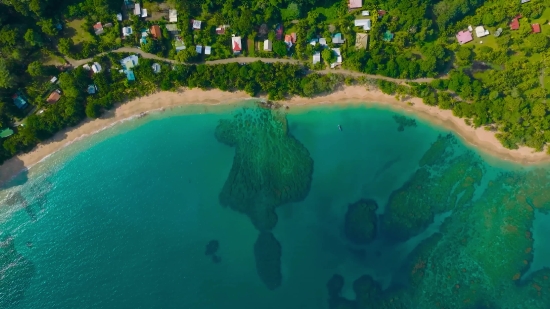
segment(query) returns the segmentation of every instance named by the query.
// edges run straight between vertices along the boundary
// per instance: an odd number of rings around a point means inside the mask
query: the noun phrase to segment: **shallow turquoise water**
[[[440,229],[442,222],[455,214],[451,211],[439,212],[430,224],[405,241],[393,242],[381,236],[367,246],[353,246],[343,235],[346,206],[362,198],[372,198],[380,205],[376,213],[383,215],[392,192],[404,186],[419,167],[418,163],[439,135],[449,133],[417,119],[417,127],[407,127],[401,132],[393,118],[395,112],[372,106],[340,108],[328,107],[293,111],[287,116],[289,131],[307,148],[315,165],[309,193],[303,201],[284,205],[277,209],[279,220],[273,233],[282,245],[282,285],[274,290],[267,289],[256,272],[253,248],[258,233],[245,215],[221,206],[218,197],[231,168],[235,150],[215,140],[214,132],[219,120],[229,118],[233,110],[212,110],[208,113],[184,113],[179,110],[124,123],[71,146],[56,154],[34,169],[26,183],[6,190],[4,194],[19,192],[24,197],[2,208],[0,230],[4,238],[10,235],[20,258],[4,264],[0,280],[0,294],[8,308],[324,308],[328,308],[327,280],[336,272],[347,280],[340,294],[347,299],[355,299],[351,282],[366,273],[379,283],[383,289],[403,284],[401,276],[414,248]],[[504,162],[492,166],[480,159],[485,174],[471,201],[482,199],[484,190],[504,172],[523,173],[523,169]],[[548,252],[548,242],[542,241],[543,215],[536,215],[538,221],[532,227],[534,242],[534,261],[529,261],[537,270],[549,265],[538,252]],[[213,239],[219,240],[221,263],[215,263],[204,253],[206,244]],[[436,308],[417,304],[418,297],[407,294],[408,308]],[[454,156],[473,150],[458,142]],[[540,308],[549,308],[544,299]],[[517,300],[526,296],[518,292]]]

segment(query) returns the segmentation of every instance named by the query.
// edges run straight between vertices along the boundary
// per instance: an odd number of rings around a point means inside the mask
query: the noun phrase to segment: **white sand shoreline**
[[[249,95],[244,92],[224,92],[218,89],[205,91],[198,89],[188,89],[178,92],[160,92],[125,103],[107,112],[100,118],[93,120],[89,119],[74,127],[61,131],[49,140],[42,143],[29,152],[17,156],[4,162],[0,167],[0,185],[4,184],[22,171],[28,169],[49,157],[54,153],[77,141],[104,130],[122,122],[130,120],[142,113],[156,112],[168,108],[180,106],[202,106],[229,104],[251,99]],[[289,106],[292,110],[292,106],[309,107],[325,105],[360,104],[387,106],[395,110],[411,112],[417,116],[434,124],[442,126],[453,131],[462,138],[464,142],[473,146],[492,157],[525,165],[529,165],[550,162],[550,156],[542,152],[535,152],[530,148],[525,147],[515,150],[510,150],[503,147],[492,132],[487,131],[481,128],[475,129],[465,124],[464,120],[453,116],[451,111],[445,110],[423,104],[421,99],[414,98],[407,101],[415,103],[411,106],[377,90],[369,90],[361,86],[350,86],[330,94],[313,98],[304,98],[296,97],[280,103]]]

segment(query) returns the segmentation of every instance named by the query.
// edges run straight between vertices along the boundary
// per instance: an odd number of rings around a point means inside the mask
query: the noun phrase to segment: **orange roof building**
[[[160,25],[153,25],[150,30],[152,36],[156,39],[160,39],[162,36],[161,30],[159,26]]]
[[[60,94],[59,90],[54,90],[49,96],[46,101],[49,103],[55,103],[59,100],[61,95]]]

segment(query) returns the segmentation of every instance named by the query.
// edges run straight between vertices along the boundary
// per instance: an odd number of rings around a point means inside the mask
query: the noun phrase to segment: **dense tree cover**
[[[252,95],[267,94],[269,99],[280,100],[290,95],[309,96],[332,91],[344,79],[339,75],[327,75],[309,74],[300,66],[280,63],[268,64],[259,61],[245,65],[234,63],[219,65],[176,65],[172,70],[172,64],[161,63],[162,68],[160,74],[155,74],[151,67],[154,61],[147,59],[140,59],[140,64],[134,70],[136,81],[127,81],[126,74],[118,72],[119,60],[125,55],[112,53],[97,59],[106,70],[91,76],[83,67],[59,75],[59,84],[63,95],[59,101],[48,106],[43,113],[29,116],[26,121],[26,125],[18,129],[17,133],[3,141],[3,146],[0,150],[0,159],[5,159],[21,151],[28,151],[38,143],[50,137],[60,130],[77,124],[86,117],[97,118],[106,110],[112,108],[115,104],[155,92],[161,88],[165,90],[174,90],[180,87],[198,87],[204,89],[216,88],[227,91],[243,90]],[[85,90],[89,84],[97,85],[98,93],[91,95],[86,94]],[[113,68],[110,73],[106,68]]]

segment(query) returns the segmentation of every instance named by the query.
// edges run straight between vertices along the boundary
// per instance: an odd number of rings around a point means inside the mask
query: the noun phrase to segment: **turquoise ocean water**
[[[216,139],[218,122],[241,112],[243,106],[175,109],[126,122],[78,142],[51,156],[1,193],[4,206],[0,208],[0,308],[186,308],[193,309],[226,308],[446,308],[550,308],[550,270],[550,224],[547,167],[523,167],[482,156],[443,129],[416,118],[416,125],[398,130],[397,113],[377,106],[322,107],[290,110],[286,116],[288,132],[306,148],[314,167],[303,198],[276,207],[278,220],[271,232],[280,244],[280,286],[270,290],[257,270],[255,244],[259,232],[247,215],[223,206],[219,196],[231,172],[236,149]],[[347,237],[346,213],[349,205],[363,199],[372,199],[378,206],[373,215],[358,216],[361,227],[373,222],[376,235],[366,244],[356,244]],[[279,176],[280,153],[270,150],[273,174],[251,167],[255,180]],[[204,253],[210,240],[218,241],[217,262]],[[335,274],[345,282],[329,293],[326,285]],[[354,281],[364,275],[362,285]],[[249,164],[245,156],[241,166]]]

